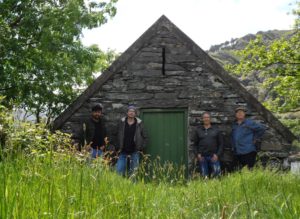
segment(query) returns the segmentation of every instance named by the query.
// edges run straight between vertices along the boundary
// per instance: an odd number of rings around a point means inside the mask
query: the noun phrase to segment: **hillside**
[[[255,34],[248,34],[240,38],[235,38],[220,44],[211,46],[211,48],[207,51],[211,57],[212,57],[217,61],[223,66],[227,64],[236,64],[239,62],[239,58],[234,53],[235,51],[244,49],[250,41],[255,39],[257,35],[262,35],[263,40],[267,43],[273,40],[278,39],[284,37],[288,37],[291,31],[287,30],[271,30],[269,31],[260,31]],[[257,72],[250,76],[244,77],[239,77],[239,79],[246,88],[258,98],[261,102],[265,101],[268,97],[268,90],[264,89],[259,85],[263,82],[264,78]]]
[[[271,30],[267,31],[261,31],[254,34],[248,34],[240,38],[236,38],[217,45],[213,45],[208,51],[209,55],[217,61],[223,66],[227,64],[237,64],[239,61],[239,57],[236,56],[235,51],[244,49],[251,40],[255,39],[257,35],[262,35],[262,39],[267,43],[276,39],[285,38],[289,38],[291,34],[291,30]],[[262,102],[266,101],[269,97],[269,90],[262,87],[261,85],[265,78],[258,71],[251,75],[246,77],[242,77],[242,76],[238,78],[244,86]],[[292,112],[288,112],[276,115],[281,119],[284,119],[284,124],[288,120],[296,120],[300,121],[300,109],[296,109]],[[294,125],[290,126],[287,122],[287,124],[297,136],[298,131],[295,133],[295,129],[300,130],[296,127],[300,122],[292,121]]]
[[[289,37],[290,30],[270,30],[268,31],[260,31],[255,34],[248,34],[240,38],[234,38],[229,41],[216,45],[211,46],[209,50],[207,52],[215,59],[220,63],[223,65],[228,64],[234,64],[238,63],[238,57],[237,57],[232,53],[235,51],[244,49],[246,46],[250,41],[255,39],[257,35],[262,35],[264,41],[267,42],[284,37]]]

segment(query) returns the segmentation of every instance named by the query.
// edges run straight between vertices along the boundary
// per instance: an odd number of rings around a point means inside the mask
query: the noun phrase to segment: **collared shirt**
[[[193,140],[195,151],[197,153],[202,155],[203,156],[209,156],[215,154],[219,156],[222,154],[223,150],[223,138],[222,134],[217,128],[212,126],[207,129],[203,126],[198,126],[194,133]]]
[[[232,143],[235,153],[240,155],[243,154],[248,154],[248,153],[256,151],[256,148],[254,142],[256,139],[260,139],[263,135],[265,131],[265,127],[261,124],[257,123],[250,119],[246,119],[241,123],[239,124],[235,121],[232,127],[232,131],[231,135]]]

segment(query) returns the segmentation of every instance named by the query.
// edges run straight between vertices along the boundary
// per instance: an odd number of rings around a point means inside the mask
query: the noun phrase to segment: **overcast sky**
[[[97,44],[102,50],[114,49],[118,52],[123,52],[162,15],[165,15],[191,38],[201,47],[206,50],[212,45],[218,44],[234,38],[241,37],[249,33],[257,33],[258,31],[290,29],[293,24],[294,16],[286,14],[292,10],[291,4],[296,0],[120,0],[117,4],[117,15],[106,24],[98,28],[91,30],[85,30],[82,40],[84,45],[88,45]]]

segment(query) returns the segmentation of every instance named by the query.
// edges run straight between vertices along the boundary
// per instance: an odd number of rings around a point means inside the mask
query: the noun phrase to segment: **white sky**
[[[102,50],[114,49],[118,52],[123,52],[164,13],[170,20],[182,30],[201,47],[206,50],[212,45],[222,43],[233,38],[241,37],[249,33],[255,33],[262,31],[277,29],[291,29],[293,23],[294,17],[287,14],[294,5],[289,5],[296,0],[120,0],[117,4],[117,15],[106,24],[98,28],[84,31],[82,41],[84,45],[88,46],[96,43]]]

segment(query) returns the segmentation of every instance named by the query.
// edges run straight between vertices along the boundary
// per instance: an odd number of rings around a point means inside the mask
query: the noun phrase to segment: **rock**
[[[168,76],[175,75],[183,75],[187,73],[184,71],[170,71],[168,70],[164,73]]]
[[[119,109],[125,107],[123,104],[117,103],[113,103],[112,105],[113,109]]]
[[[175,64],[170,64],[166,63],[165,66],[166,71],[185,71],[185,70],[181,65]]]
[[[160,99],[172,99],[176,98],[177,94],[175,93],[156,93],[155,96],[155,98]]]
[[[146,90],[156,91],[160,91],[163,90],[164,87],[162,86],[148,85],[146,86]]]
[[[110,99],[113,100],[119,100],[128,99],[129,97],[130,96],[126,93],[116,93],[118,92],[114,93],[110,92],[109,93],[107,92],[105,96],[105,97]]]
[[[288,158],[288,161],[291,162],[299,161],[300,163],[300,152],[294,152],[296,153],[292,153]]]
[[[141,90],[145,88],[146,86],[143,82],[139,81],[135,81],[137,82],[131,83],[128,85],[128,89],[133,90]]]
[[[194,71],[199,72],[203,72],[203,68],[201,67],[198,67],[194,68],[190,71],[193,71],[196,72]]]
[[[163,77],[162,70],[155,70],[143,69],[145,70],[141,70],[132,72],[133,75],[136,76],[151,77]]]
[[[279,151],[283,150],[284,146],[284,145],[278,142],[275,142],[271,140],[267,141],[263,141],[261,146],[261,150],[264,151],[272,150],[273,151]]]
[[[183,92],[182,90],[178,96],[179,99],[182,99],[189,98],[189,99],[194,97],[193,93],[192,93],[188,90],[183,90]]]
[[[106,84],[102,86],[102,89],[103,91],[112,90],[112,86],[110,84]]]

